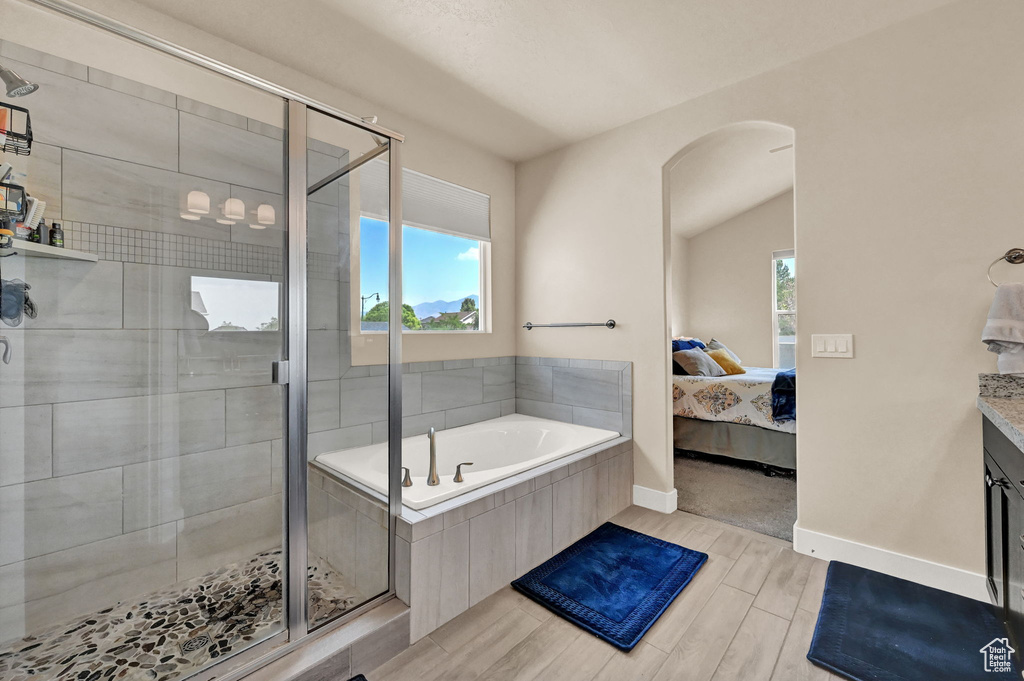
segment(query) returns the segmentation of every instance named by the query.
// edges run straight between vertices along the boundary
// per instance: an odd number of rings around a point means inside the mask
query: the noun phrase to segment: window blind
[[[490,241],[490,199],[488,195],[408,169],[402,169],[402,207],[404,224],[483,241]],[[368,216],[386,219],[388,214],[389,194],[389,162],[377,159],[369,162],[360,169],[360,212]]]

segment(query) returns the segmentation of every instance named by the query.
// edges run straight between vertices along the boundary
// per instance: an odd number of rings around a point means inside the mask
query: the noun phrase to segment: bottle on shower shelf
[[[13,246],[14,233],[9,218],[0,218],[0,251],[10,250]]]
[[[46,224],[45,219],[41,219],[33,234],[33,241],[42,245],[50,245],[50,233],[49,228]]]
[[[60,223],[54,222],[52,225],[49,236],[51,245],[58,248],[64,248],[64,233],[61,227]]]

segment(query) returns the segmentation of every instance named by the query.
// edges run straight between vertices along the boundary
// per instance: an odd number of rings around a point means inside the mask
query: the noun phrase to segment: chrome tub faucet
[[[432,486],[438,486],[440,482],[437,472],[436,459],[436,432],[434,427],[430,427],[427,436],[429,440],[429,470],[427,478],[427,485]]]

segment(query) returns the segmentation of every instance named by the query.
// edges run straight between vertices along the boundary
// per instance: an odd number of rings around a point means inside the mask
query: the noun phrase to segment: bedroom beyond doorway
[[[672,376],[671,399],[675,456],[674,473],[679,509],[791,541],[796,515],[796,429],[797,260],[794,224],[794,130],[770,123],[742,123],[713,132],[688,145],[666,167],[670,222],[671,266],[670,288]]]

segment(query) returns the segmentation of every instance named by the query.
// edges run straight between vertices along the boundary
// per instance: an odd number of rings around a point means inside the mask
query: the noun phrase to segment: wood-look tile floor
[[[792,551],[790,543],[680,511],[667,515],[632,506],[611,521],[709,554],[709,560],[630,654],[623,653],[507,587],[455,618],[370,674],[369,681],[637,681],[820,681],[840,678],[806,661],[824,586],[827,563]]]

